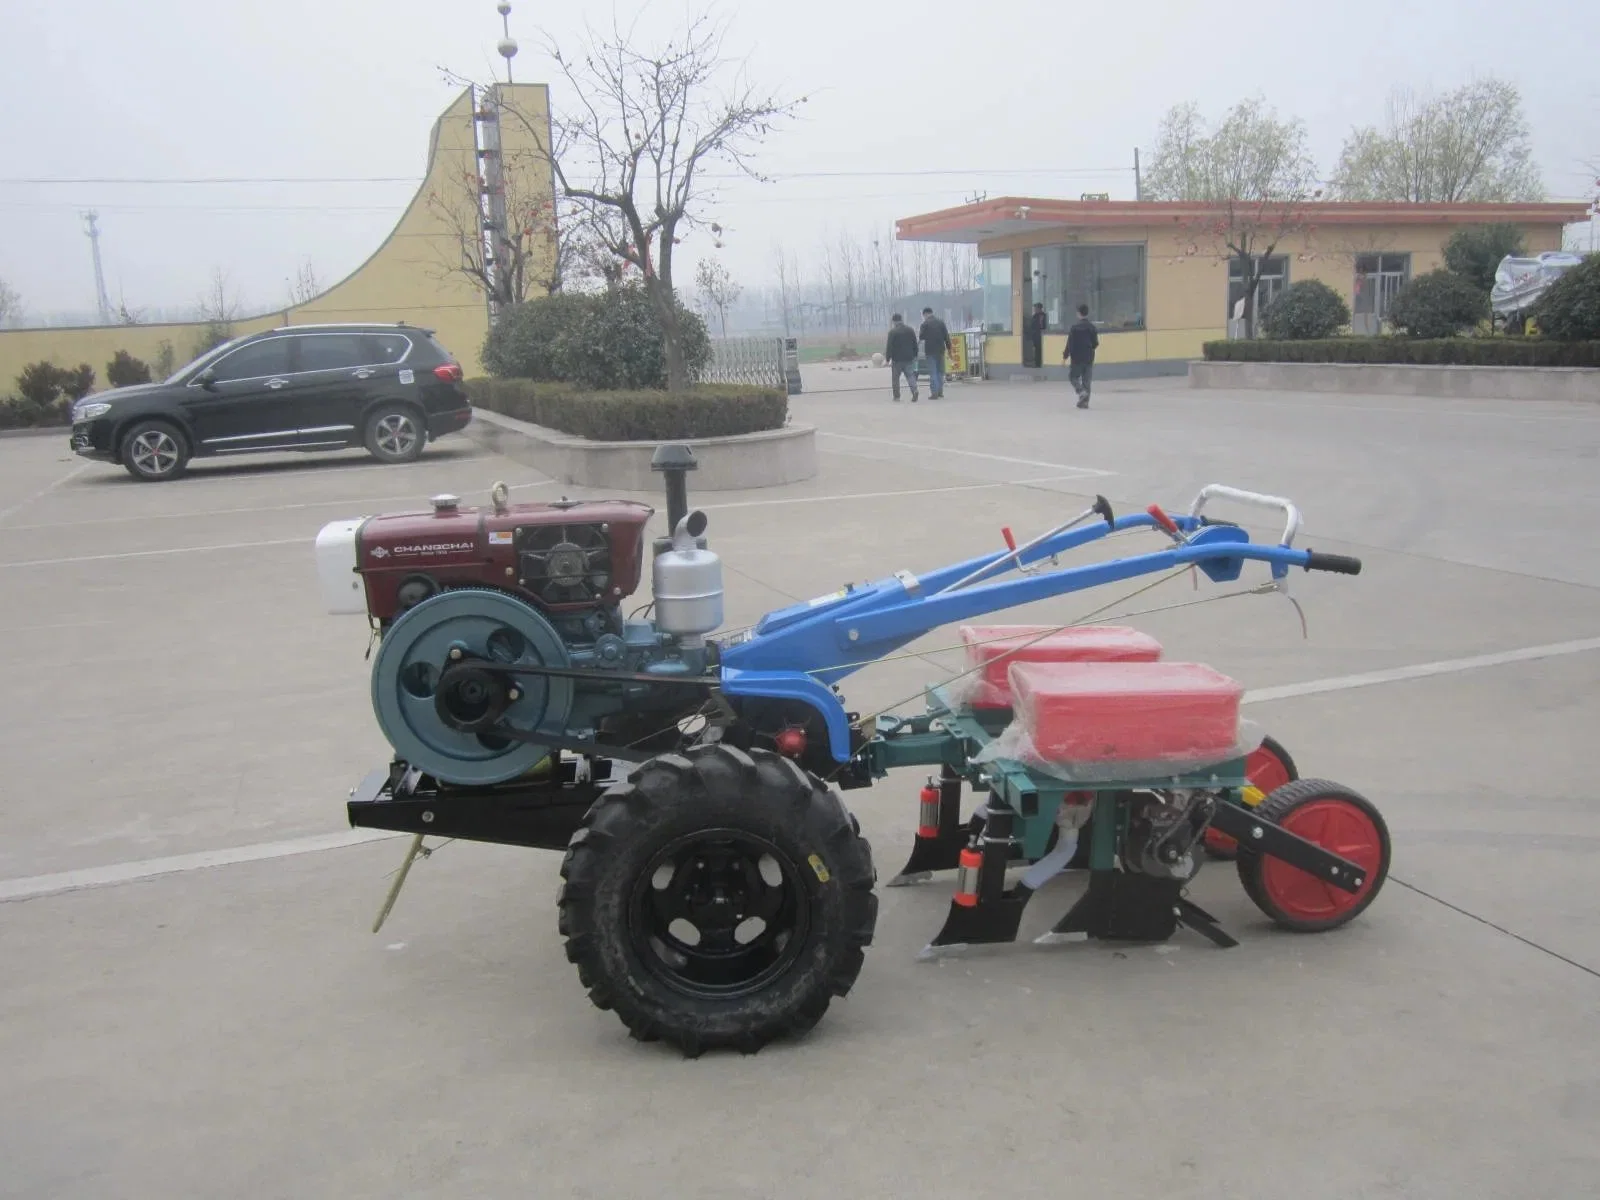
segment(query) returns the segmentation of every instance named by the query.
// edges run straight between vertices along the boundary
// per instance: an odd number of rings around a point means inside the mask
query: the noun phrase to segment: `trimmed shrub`
[[[0,431],[23,428],[59,427],[69,425],[71,401],[65,397],[59,397],[43,404],[21,397],[0,397]]]
[[[150,366],[125,350],[118,349],[106,368],[106,377],[109,384],[114,388],[150,383],[152,379]]]
[[[75,368],[60,371],[60,384],[62,392],[72,401],[80,399],[94,389],[95,373],[90,364],[82,363]]]
[[[1270,304],[1262,315],[1263,328],[1268,337],[1276,339],[1315,339],[1328,337],[1350,323],[1351,315],[1347,302],[1332,288],[1318,279],[1298,281],[1286,289]]]
[[[1600,341],[1559,342],[1545,339],[1496,336],[1423,340],[1402,337],[1340,338],[1306,341],[1276,341],[1264,339],[1237,339],[1206,342],[1202,351],[1207,361],[1306,363],[1364,363],[1387,364],[1569,367],[1600,368]]]
[[[1514,224],[1498,223],[1462,228],[1452,235],[1443,248],[1443,257],[1448,270],[1466,280],[1486,295],[1493,289],[1496,267],[1505,256],[1522,256],[1524,249],[1522,229]]]
[[[1395,328],[1402,329],[1411,337],[1426,339],[1451,337],[1487,318],[1490,312],[1488,295],[1466,279],[1447,270],[1439,269],[1416,276],[1395,296],[1389,308],[1388,319]]]
[[[654,390],[590,391],[563,385],[516,379],[475,378],[466,382],[474,406],[561,432],[596,441],[664,441],[740,435],[782,428],[787,420],[787,396],[785,391],[740,385],[702,385],[689,392],[675,393]]]
[[[1580,342],[1600,338],[1600,255],[1587,255],[1583,262],[1563,273],[1551,286],[1535,306],[1532,316],[1542,336],[1565,342]]]
[[[47,360],[26,365],[15,379],[20,399],[34,406],[42,407],[52,404],[60,397],[62,390],[62,371]]]
[[[567,383],[592,391],[664,389],[668,382],[660,320],[641,284],[598,293],[560,293],[520,303],[500,315],[484,342],[483,362],[495,377]],[[691,377],[697,375],[710,359],[711,343],[702,317],[679,304],[677,314],[686,363]]]

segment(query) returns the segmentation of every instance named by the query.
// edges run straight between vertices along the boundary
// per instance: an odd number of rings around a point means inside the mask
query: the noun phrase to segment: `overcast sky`
[[[1132,198],[1132,148],[1150,148],[1161,113],[1172,103],[1196,99],[1211,117],[1250,93],[1305,121],[1325,173],[1351,125],[1379,121],[1390,86],[1442,89],[1494,72],[1521,87],[1539,164],[1553,198],[1590,198],[1594,182],[1583,161],[1600,159],[1600,84],[1593,72],[1600,8],[1593,0],[1552,0],[1529,9],[1487,0],[1345,0],[1336,6],[1292,0],[1257,7],[1158,0],[1112,3],[838,0],[744,0],[736,5],[730,49],[749,54],[752,74],[810,99],[802,122],[770,139],[760,164],[770,174],[818,173],[810,178],[726,187],[715,215],[730,229],[723,258],[746,284],[768,284],[775,241],[805,257],[842,230],[887,232],[894,219],[960,202],[970,192],[1074,197],[1087,190]],[[193,305],[214,267],[224,268],[245,304],[260,310],[282,305],[294,270],[308,258],[323,282],[338,280],[370,254],[411,196],[423,168],[429,126],[453,94],[438,67],[486,78],[498,68],[495,0],[275,0],[267,5],[194,0],[0,0],[0,145],[0,273],[32,312],[94,308],[92,266],[80,210],[98,207],[108,291],[134,308]],[[554,70],[537,48],[536,26],[570,38],[586,19],[609,24],[612,4],[515,2],[516,80],[549,80]],[[94,177],[171,179],[214,177],[398,177],[402,182],[199,184],[39,184],[22,180]],[[685,4],[658,2],[648,7],[647,28],[681,22]],[[686,244],[690,263],[709,247]]]

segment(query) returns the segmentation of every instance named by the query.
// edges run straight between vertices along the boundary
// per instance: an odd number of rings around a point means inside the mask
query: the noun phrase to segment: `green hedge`
[[[70,424],[71,398],[64,397],[42,405],[26,398],[0,396],[0,430],[64,427]]]
[[[1206,342],[1202,349],[1207,361],[1257,362],[1576,367],[1600,368],[1600,341],[1564,342],[1504,336],[1421,339],[1391,336],[1387,337],[1344,337],[1305,341],[1277,341],[1266,339],[1235,339]]]
[[[466,382],[474,406],[555,430],[596,441],[665,441],[736,435],[780,429],[787,421],[787,393],[782,390],[740,385],[702,385],[682,394],[659,391],[587,391],[568,385],[516,379],[474,378]]]

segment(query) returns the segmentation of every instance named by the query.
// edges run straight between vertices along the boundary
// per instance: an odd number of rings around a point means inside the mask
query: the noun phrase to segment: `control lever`
[[[1002,527],[1002,534],[1007,544],[1009,553],[1003,557],[979,568],[963,578],[940,590],[939,594],[956,590],[1014,561],[1020,570],[1026,571],[1030,570],[1021,563],[1021,555],[1036,546],[1073,528],[1093,516],[1100,515],[1109,527],[1114,525],[1113,511],[1103,495],[1097,495],[1094,504],[1072,519],[1036,537],[1019,548],[1015,543],[1014,537],[1009,527]]]
[[[1145,511],[1155,520],[1156,524],[1176,542],[1184,542],[1184,536],[1173,520],[1156,504],[1151,504]]]

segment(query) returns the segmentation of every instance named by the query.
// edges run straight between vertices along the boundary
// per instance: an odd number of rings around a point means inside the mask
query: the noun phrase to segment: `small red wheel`
[[[1265,737],[1261,745],[1246,758],[1246,775],[1258,795],[1246,797],[1246,802],[1253,806],[1284,784],[1295,781],[1299,776],[1293,760],[1282,746],[1270,737]],[[1236,857],[1238,846],[1234,838],[1213,828],[1206,828],[1203,843],[1210,857],[1221,860],[1230,860]]]
[[[1391,848],[1387,825],[1375,806],[1353,790],[1325,780],[1298,780],[1277,790],[1254,810],[1263,818],[1356,864],[1362,869],[1362,883],[1356,892],[1347,892],[1277,858],[1244,847],[1235,863],[1244,888],[1260,909],[1281,927],[1298,932],[1321,932],[1349,922],[1369,906],[1387,877]]]

